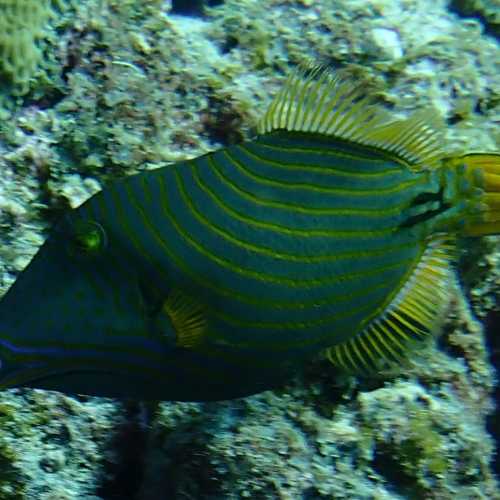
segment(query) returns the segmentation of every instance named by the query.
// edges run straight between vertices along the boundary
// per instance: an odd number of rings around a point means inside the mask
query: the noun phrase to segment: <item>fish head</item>
[[[206,332],[204,310],[197,300],[175,288],[162,287],[165,281],[159,278],[159,271],[154,269],[134,250],[126,233],[117,229],[111,220],[88,217],[77,208],[63,218],[0,302],[0,389],[22,386],[59,391],[63,393],[150,400],[174,400],[197,401],[229,399],[255,393],[282,382],[286,370],[255,371],[230,354],[230,346],[199,345]]]
[[[2,387],[25,385],[72,392],[109,395],[133,394],[134,377],[129,373],[141,374],[140,364],[163,366],[164,358],[173,352],[171,331],[163,324],[161,335],[148,335],[152,330],[150,312],[141,292],[138,263],[125,255],[126,247],[120,243],[123,235],[113,234],[99,221],[86,219],[76,210],[63,218],[0,303],[0,383]],[[116,383],[127,372],[128,386]]]

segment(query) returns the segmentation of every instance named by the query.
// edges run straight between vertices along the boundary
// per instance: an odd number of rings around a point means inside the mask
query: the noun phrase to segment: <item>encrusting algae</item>
[[[293,73],[262,119],[255,139],[184,162],[135,175],[113,184],[65,216],[32,261],[0,303],[0,385],[4,388],[21,385],[84,394],[166,400],[208,400],[227,399],[259,392],[287,380],[294,369],[323,352],[335,363],[350,370],[372,371],[397,360],[417,341],[434,333],[438,319],[449,300],[457,235],[475,236],[500,233],[500,154],[468,154],[451,158],[443,154],[438,122],[431,112],[417,113],[406,121],[394,121],[375,107],[361,86],[312,64]]]
[[[43,36],[45,25],[55,15],[58,10],[63,10],[66,4],[65,0],[0,0],[0,90],[6,80],[12,85],[11,92],[15,95],[25,95],[29,90],[30,80],[36,73],[39,65],[43,58],[42,51],[38,45]]]

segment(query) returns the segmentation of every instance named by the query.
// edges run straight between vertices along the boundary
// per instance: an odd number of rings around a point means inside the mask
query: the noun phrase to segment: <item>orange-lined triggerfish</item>
[[[374,370],[398,359],[414,342],[431,334],[449,298],[456,237],[500,233],[500,152],[446,157],[433,113],[417,113],[405,121],[392,121],[366,96],[363,86],[311,65],[293,73],[260,121],[256,138],[188,161],[150,171],[114,183],[66,215],[0,303],[0,387],[27,386],[94,395],[167,400],[211,400],[238,397],[270,388],[289,377],[293,369],[319,354],[326,354],[335,364],[350,370]]]

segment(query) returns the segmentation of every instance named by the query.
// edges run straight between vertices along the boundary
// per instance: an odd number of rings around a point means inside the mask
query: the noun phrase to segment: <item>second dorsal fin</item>
[[[434,111],[416,113],[406,120],[396,121],[390,120],[387,113],[373,105],[373,100],[366,92],[365,86],[338,75],[333,74],[329,69],[319,65],[309,64],[293,72],[272,102],[258,126],[258,133],[263,134],[277,130],[311,132],[344,139],[352,142],[375,147],[399,158],[412,166],[429,168],[435,166],[442,157],[440,131],[441,127],[439,119]]]

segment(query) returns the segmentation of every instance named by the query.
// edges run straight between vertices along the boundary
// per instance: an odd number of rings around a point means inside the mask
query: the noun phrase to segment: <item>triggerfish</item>
[[[500,152],[445,155],[437,118],[430,112],[418,112],[406,120],[394,120],[376,106],[363,85],[311,64],[292,73],[258,124],[255,138],[187,161],[144,172],[113,183],[64,216],[0,303],[0,388],[23,386],[94,395],[164,400],[218,400],[248,395],[279,385],[309,360],[323,355],[345,370],[369,372],[399,361],[405,353],[436,333],[436,325],[450,298],[458,237],[500,233]]]

